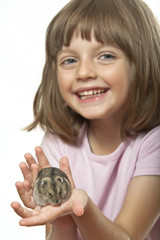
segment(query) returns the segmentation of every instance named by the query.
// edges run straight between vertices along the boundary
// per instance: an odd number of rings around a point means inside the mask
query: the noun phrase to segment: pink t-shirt
[[[160,175],[160,126],[145,134],[140,134],[136,139],[128,140],[120,144],[120,146],[111,154],[105,156],[103,155],[96,155],[92,153],[88,140],[86,128],[84,125],[80,132],[79,138],[80,140],[78,146],[73,146],[65,143],[57,136],[49,133],[44,136],[42,143],[42,147],[51,165],[55,167],[59,167],[59,161],[62,156],[68,156],[73,178],[77,188],[84,189],[97,206],[99,207],[106,217],[113,221],[120,211],[126,194],[129,183],[134,176],[149,175]],[[145,240],[160,240],[160,217],[148,236]]]

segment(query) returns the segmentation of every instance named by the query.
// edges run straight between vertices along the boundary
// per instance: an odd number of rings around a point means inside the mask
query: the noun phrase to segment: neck
[[[91,121],[89,125],[88,136],[89,141],[92,152],[98,155],[107,155],[115,151],[117,147],[121,144],[122,141],[121,136],[121,125],[120,121],[115,121],[112,119],[111,121],[107,120],[97,120]]]

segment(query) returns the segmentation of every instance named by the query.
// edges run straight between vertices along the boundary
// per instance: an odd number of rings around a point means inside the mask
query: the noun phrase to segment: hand
[[[62,221],[61,217],[72,214],[79,216],[83,215],[85,206],[86,206],[87,202],[87,194],[82,190],[77,189],[73,189],[71,197],[68,201],[64,203],[60,206],[56,206],[48,205],[41,208],[41,212],[35,209],[30,210],[23,208],[20,204],[16,203],[12,203],[12,207],[13,207],[17,214],[23,218],[20,222],[21,227],[22,226],[29,226],[44,225],[48,223],[52,223],[55,226],[54,221],[60,218],[59,220]],[[56,226],[60,224],[56,223]]]
[[[39,164],[35,161],[31,154],[26,154],[25,156],[28,166],[24,163],[21,164],[20,167],[24,177],[24,183],[16,183],[17,190],[25,206],[34,209],[30,210],[23,208],[18,202],[13,202],[11,205],[17,214],[23,218],[20,222],[20,225],[24,226],[28,226],[43,225],[49,223],[51,223],[57,226],[64,224],[64,221],[69,223],[69,222],[73,224],[73,220],[72,220],[71,216],[65,216],[73,213],[78,216],[83,214],[86,203],[88,198],[86,193],[82,190],[75,189],[75,185],[74,184],[69,166],[68,159],[65,157],[60,160],[60,167],[68,176],[73,190],[72,193],[71,198],[60,206],[53,206],[49,205],[42,208],[41,213],[35,209],[36,206],[34,202],[32,194],[33,192],[33,183],[40,169],[46,167],[50,166],[48,161],[40,147],[36,147],[36,154]]]
[[[50,165],[40,147],[38,147],[34,150],[36,151],[36,155],[39,161],[39,166],[38,164],[32,156],[30,153],[25,154],[25,158],[27,163],[23,162],[20,164],[20,168],[22,172],[24,179],[24,181],[22,182],[16,182],[16,187],[19,195],[24,205],[29,208],[33,208],[32,209],[36,207],[33,197],[33,184],[36,178],[38,173],[41,168],[50,167]]]

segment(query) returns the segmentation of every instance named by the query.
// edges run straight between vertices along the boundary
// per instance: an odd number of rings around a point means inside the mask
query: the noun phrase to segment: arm
[[[109,221],[94,204],[90,199],[87,204],[85,210],[84,215],[80,217],[73,216],[73,218],[79,228],[84,240],[96,239],[107,240],[144,240],[158,218],[160,214],[160,176],[142,176],[140,177],[136,177],[131,181],[124,204],[119,214],[114,222]]]
[[[67,219],[68,217],[72,218],[69,216],[67,216],[65,220],[63,216],[62,224],[64,225],[58,226],[60,227],[51,224],[47,224],[46,227],[46,240],[74,240],[78,239],[77,230],[76,226],[75,225],[74,223],[74,225],[75,227],[71,227],[70,222],[70,218],[68,222],[70,224],[66,224]],[[59,222],[61,221],[59,220],[58,220]]]
[[[46,240],[52,240],[53,239],[53,235],[52,237],[53,234],[52,224],[51,226],[51,224],[47,224],[46,227]]]
[[[23,218],[20,222],[21,225],[26,226],[32,226],[45,224],[50,223],[63,216],[72,214],[74,220],[82,235],[84,240],[95,240],[99,239],[116,240],[144,240],[145,237],[151,229],[160,214],[160,176],[142,176],[142,177],[134,177],[129,186],[128,191],[124,203],[120,212],[114,222],[112,222],[104,216],[102,212],[101,212],[87,195],[85,191],[77,189],[73,189],[71,198],[65,203],[59,207],[47,206],[42,208],[42,212],[40,214],[34,211],[35,210],[30,211],[25,209],[21,207],[21,211],[16,211],[18,215],[19,215]],[[73,182],[68,162],[65,158],[61,162],[61,167],[66,173],[70,179],[73,184]],[[54,232],[52,228],[52,234],[61,233],[64,233],[58,228],[54,228]],[[72,229],[70,237],[73,237],[74,230]],[[38,161],[43,162],[43,157]],[[53,240],[51,236],[49,240]]]

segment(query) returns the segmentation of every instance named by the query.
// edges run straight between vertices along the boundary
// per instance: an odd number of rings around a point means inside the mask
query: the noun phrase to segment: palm
[[[20,222],[21,225],[26,226],[44,225],[45,224],[50,223],[58,225],[67,220],[71,223],[71,219],[68,215],[72,214],[73,213],[77,215],[78,216],[82,215],[84,211],[84,208],[87,202],[87,197],[86,193],[82,190],[77,189],[73,189],[72,194],[69,200],[66,202],[59,206],[55,206],[49,205],[42,207],[40,211],[35,208],[36,209],[29,210],[24,208],[17,203],[13,203],[15,204],[15,206],[11,206],[14,208],[18,215],[19,215],[23,218]],[[61,218],[64,217],[64,219]]]

